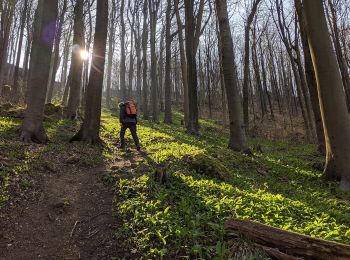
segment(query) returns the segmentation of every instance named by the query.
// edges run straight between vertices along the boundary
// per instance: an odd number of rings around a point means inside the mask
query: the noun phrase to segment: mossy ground
[[[123,242],[130,253],[126,258],[138,256],[174,258],[176,257],[225,259],[236,255],[243,250],[246,255],[259,258],[256,252],[250,252],[240,240],[236,240],[224,232],[223,225],[226,219],[231,217],[255,220],[269,225],[328,240],[350,243],[350,194],[339,191],[336,183],[325,183],[320,180],[321,173],[313,169],[312,165],[316,162],[322,162],[323,158],[318,154],[314,145],[296,144],[286,142],[257,139],[249,140],[250,146],[261,145],[262,152],[254,152],[254,156],[250,157],[238,154],[226,148],[228,133],[211,121],[201,121],[201,136],[197,137],[187,135],[180,123],[181,115],[174,114],[174,125],[154,124],[141,120],[138,131],[145,154],[145,160],[132,171],[122,175],[120,170],[103,177],[112,185],[116,192],[115,211],[122,223],[116,233],[116,238]],[[25,188],[30,185],[30,169],[37,167],[55,168],[51,161],[45,159],[47,154],[74,152],[79,154],[79,163],[89,166],[113,162],[116,154],[131,156],[134,152],[130,150],[124,152],[117,150],[115,145],[119,134],[119,127],[117,118],[106,111],[103,115],[102,135],[104,143],[103,148],[80,143],[68,144],[69,137],[75,132],[77,126],[65,120],[50,120],[46,122],[46,128],[51,142],[46,146],[38,146],[33,154],[33,145],[18,143],[16,130],[19,126],[20,120],[0,117],[0,158],[8,159],[8,167],[4,166],[0,169],[1,182],[0,199],[1,204],[8,199],[10,183],[16,181]],[[166,165],[169,180],[164,186],[153,181],[153,168],[158,164]],[[195,167],[186,160],[189,156],[193,158],[204,158],[206,163],[205,167]],[[129,133],[127,137],[129,146],[133,146]],[[224,173],[224,179],[216,173]],[[140,166],[146,170],[139,171]]]

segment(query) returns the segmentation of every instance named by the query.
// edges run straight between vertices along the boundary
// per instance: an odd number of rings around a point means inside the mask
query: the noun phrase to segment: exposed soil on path
[[[4,213],[0,219],[0,259],[114,259],[120,259],[123,255],[123,248],[118,248],[118,244],[113,237],[118,225],[118,220],[113,213],[113,195],[112,187],[105,184],[102,180],[103,175],[107,170],[121,168],[132,169],[134,157],[130,159],[119,158],[111,165],[88,169],[71,162],[67,163],[63,162],[55,172],[36,172],[34,179],[35,186],[25,197],[28,199],[21,199],[17,202],[12,202],[0,210]]]

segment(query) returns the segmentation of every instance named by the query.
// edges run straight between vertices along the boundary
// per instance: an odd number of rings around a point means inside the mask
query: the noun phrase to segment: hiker
[[[121,143],[119,148],[124,149],[125,149],[126,144],[125,137],[125,133],[127,129],[130,129],[137,151],[140,151],[140,148],[139,139],[137,135],[137,110],[136,106],[133,101],[128,101],[126,102],[121,102],[119,105],[120,113],[120,117],[119,119],[121,124],[120,137]]]

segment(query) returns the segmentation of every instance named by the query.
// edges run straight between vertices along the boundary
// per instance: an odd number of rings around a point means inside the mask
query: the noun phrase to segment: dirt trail
[[[111,167],[131,167],[130,161],[120,159],[116,164],[92,169],[86,169],[74,164],[64,164],[54,173],[37,173],[36,186],[40,187],[28,201],[20,202],[16,205],[5,207],[5,216],[0,221],[0,259],[110,259],[114,257],[118,260],[123,253],[118,248],[117,242],[112,239],[119,221],[112,214],[113,196],[112,188],[105,185],[101,179],[104,172]]]

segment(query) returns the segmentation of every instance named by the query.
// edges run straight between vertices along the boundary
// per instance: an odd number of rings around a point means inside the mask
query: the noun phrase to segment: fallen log
[[[260,246],[256,244],[256,246],[261,248],[264,252],[274,259],[281,260],[301,260],[304,258],[301,258],[285,254],[286,253],[283,253],[276,248],[272,248],[264,246]]]
[[[350,259],[350,245],[327,241],[306,236],[258,223],[247,220],[233,219],[229,219],[225,224],[225,231],[235,231],[241,234],[255,242],[265,247],[276,248],[280,251],[288,255],[299,257],[303,257],[305,259],[313,259],[326,260],[330,259],[334,260],[337,259],[341,260]]]

